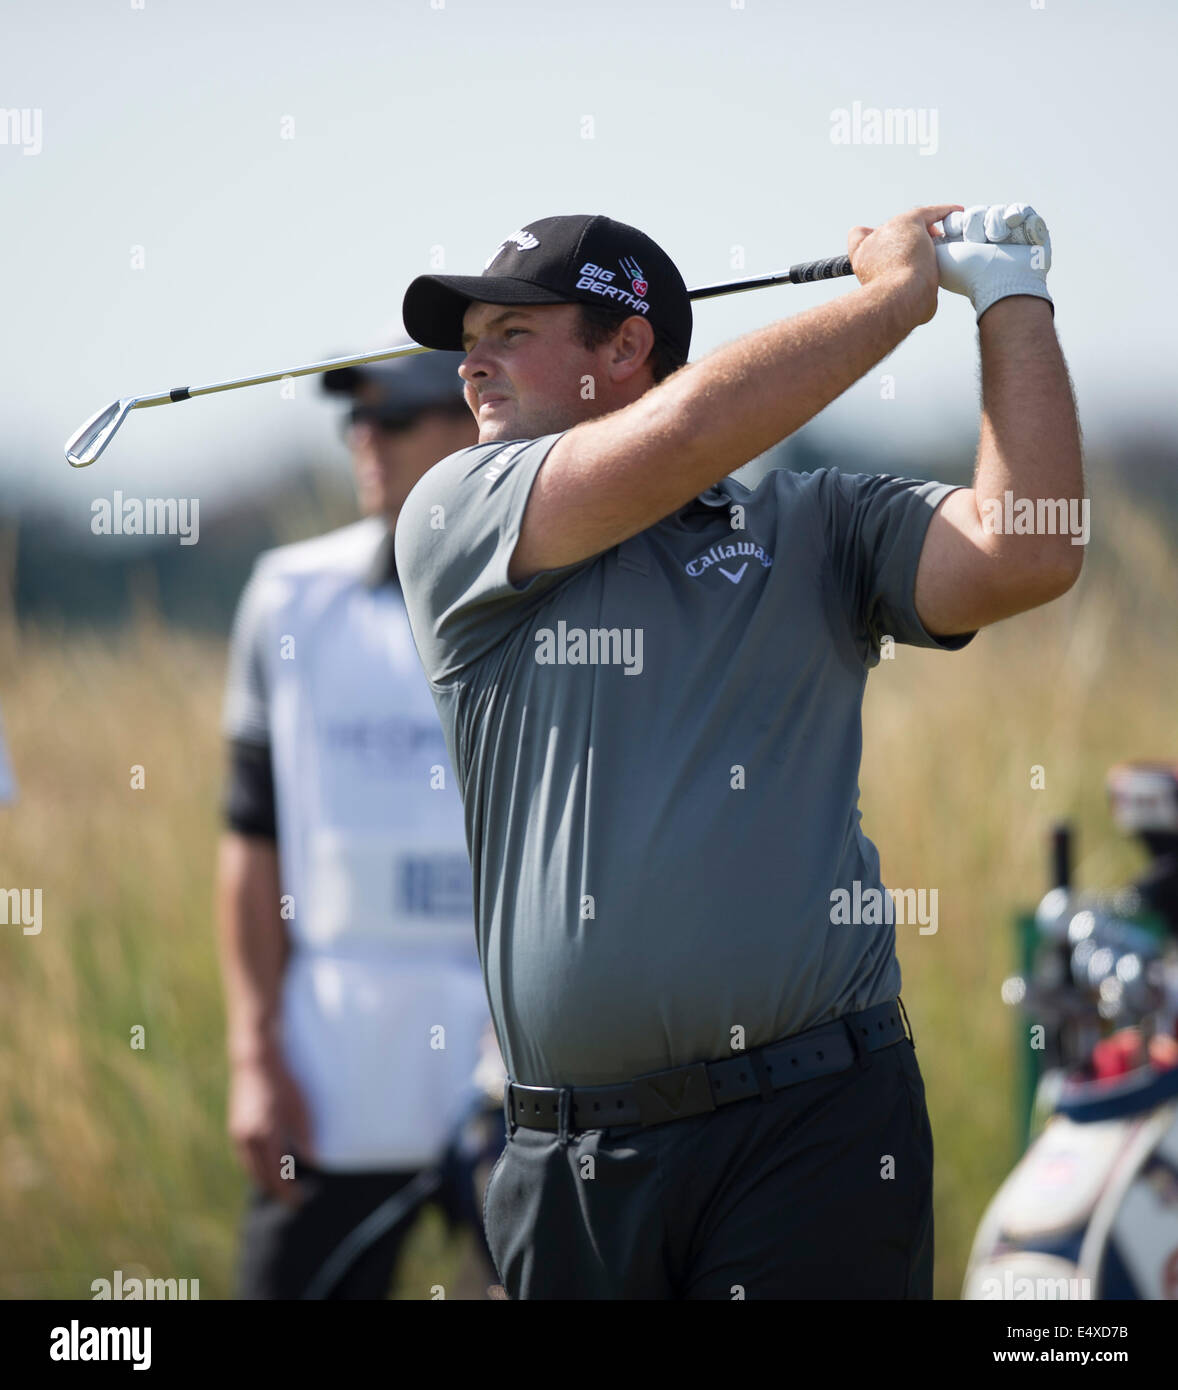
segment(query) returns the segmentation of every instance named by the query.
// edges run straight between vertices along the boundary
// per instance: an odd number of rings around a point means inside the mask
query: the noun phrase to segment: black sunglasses
[[[471,413],[462,397],[451,403],[430,406],[411,414],[403,415],[387,415],[370,406],[356,405],[340,419],[340,430],[344,441],[348,443],[353,427],[359,424],[368,424],[385,435],[392,436],[403,433],[414,427],[426,415],[441,415],[454,420],[471,420]]]
[[[356,425],[366,424],[386,435],[395,435],[405,432],[418,422],[420,415],[396,416],[383,415],[369,407],[355,406],[340,419],[340,428],[343,439],[347,440]]]

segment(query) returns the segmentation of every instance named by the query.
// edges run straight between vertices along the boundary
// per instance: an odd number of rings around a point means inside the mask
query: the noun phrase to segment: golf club
[[[459,1144],[465,1127],[487,1110],[487,1097],[480,1089],[472,1086],[460,1107],[459,1116],[451,1131],[441,1157],[435,1165],[421,1171],[403,1188],[382,1203],[356,1226],[332,1251],[315,1273],[301,1297],[305,1300],[326,1300],[358,1259],[389,1231],[415,1213],[419,1207],[440,1188],[444,1180],[443,1170],[448,1154]]]
[[[433,350],[414,343],[407,343],[396,347],[359,355],[333,359],[298,367],[195,387],[178,387],[155,394],[122,398],[95,413],[70,438],[65,445],[67,461],[75,468],[88,467],[103,453],[132,410],[172,403],[214,393],[352,366],[356,366]],[[823,260],[800,263],[783,272],[696,288],[688,292],[692,301],[785,284],[797,284],[852,274],[849,256],[844,254]]]

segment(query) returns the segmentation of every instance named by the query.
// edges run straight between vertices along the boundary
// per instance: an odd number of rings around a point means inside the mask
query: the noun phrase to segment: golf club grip
[[[849,256],[844,254],[838,256],[816,261],[802,263],[792,266],[789,271],[789,279],[791,283],[800,283],[845,276],[853,273]]]

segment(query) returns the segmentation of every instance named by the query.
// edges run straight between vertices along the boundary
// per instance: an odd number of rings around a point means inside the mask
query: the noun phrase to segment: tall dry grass
[[[0,926],[0,1297],[89,1297],[91,1280],[137,1269],[156,1277],[199,1278],[202,1297],[229,1297],[244,1185],[228,1149],[224,1123],[224,1023],[214,951],[212,881],[222,766],[218,722],[224,667],[222,643],[169,633],[146,613],[133,629],[114,638],[47,632],[6,633],[3,715],[21,792],[19,804],[0,812],[0,886],[40,886],[44,920],[39,936]],[[452,1284],[467,1242],[447,1242],[440,1218],[430,1211],[406,1253],[400,1295],[425,1298],[432,1283]],[[145,1028],[145,1048],[130,1046],[135,1026]],[[145,786],[131,789],[134,766],[142,766]]]
[[[0,1297],[88,1297],[91,1281],[118,1269],[200,1279],[202,1297],[228,1296],[243,1186],[225,1139],[223,1021],[213,944],[211,887],[222,761],[218,722],[224,667],[223,644],[166,631],[146,608],[134,628],[111,637],[0,624],[0,700],[21,793],[18,805],[0,811],[0,885],[43,889],[43,930],[37,937],[0,929]],[[1045,890],[1045,832],[1055,816],[1073,817],[1082,833],[1078,877],[1089,884],[1120,882],[1139,862],[1135,849],[1115,838],[1105,814],[1102,779],[1108,765],[1126,756],[1178,755],[1178,645],[1173,608],[1178,582],[1173,542],[1155,515],[1110,496],[1099,499],[1099,535],[1079,585],[1058,603],[982,632],[964,653],[944,654],[902,647],[872,675],[864,716],[863,814],[891,886],[938,888],[939,928],[935,936],[897,927],[905,996],[926,1080],[936,1146],[937,1296],[957,1298],[971,1237],[983,1207],[1013,1161],[1012,1020],[999,1002],[998,987],[1014,963],[1010,916]],[[445,1282],[457,1259],[435,1219],[422,1226],[409,1252],[397,1296],[427,1297],[431,1283]],[[129,1046],[134,1026],[147,1030],[144,1051]],[[1045,789],[1030,787],[1035,763],[1045,769]],[[130,787],[135,764],[146,772],[143,791]]]
[[[1048,887],[1048,832],[1054,819],[1069,819],[1078,830],[1076,880],[1084,887],[1118,886],[1141,869],[1145,856],[1113,829],[1107,811],[1103,775],[1113,763],[1130,757],[1178,757],[1178,555],[1164,519],[1115,495],[1098,495],[1093,508],[1100,537],[1075,588],[1058,601],[981,631],[964,651],[950,654],[903,647],[871,676],[865,710],[861,801],[864,828],[880,848],[884,880],[889,886],[938,888],[939,922],[937,934],[921,936],[915,926],[896,926],[905,996],[925,1080],[936,1154],[937,1297],[957,1298],[974,1231],[985,1205],[1016,1159],[1014,1016],[999,1000],[1000,982],[1018,967],[1011,919],[1016,909],[1034,906]],[[1042,789],[1031,787],[1034,766],[1043,768]]]

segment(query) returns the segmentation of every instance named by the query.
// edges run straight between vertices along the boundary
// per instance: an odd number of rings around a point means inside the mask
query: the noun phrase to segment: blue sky
[[[136,414],[91,470],[69,469],[61,445],[81,420],[115,397],[271,370],[376,345],[397,321],[404,286],[441,254],[447,272],[476,273],[500,239],[527,221],[561,212],[604,212],[651,233],[678,263],[689,285],[768,271],[845,250],[847,232],[924,202],[1030,201],[1049,221],[1055,256],[1049,283],[1090,449],[1128,423],[1178,425],[1172,340],[1176,300],[1160,239],[1175,224],[1173,58],[1178,28],[1172,5],[1016,0],[964,3],[793,3],[723,0],[579,4],[550,0],[335,0],[331,3],[132,0],[4,0],[0,109],[39,114],[39,152],[0,142],[5,270],[0,343],[0,502],[50,498],[88,517],[90,500],[113,489],[219,499],[277,467],[296,445],[346,459],[314,378],[300,383],[290,401],[271,385]],[[943,294],[939,314],[820,417],[827,435],[924,457],[976,434],[979,383],[975,324],[967,300]],[[770,290],[697,306],[693,355],[851,288],[847,282]],[[834,144],[832,114],[859,105],[925,112],[923,144]],[[880,399],[883,372],[895,375],[895,399]]]

